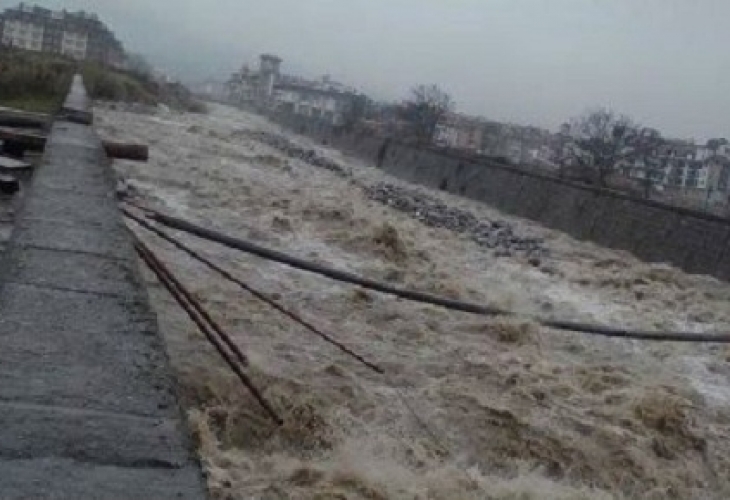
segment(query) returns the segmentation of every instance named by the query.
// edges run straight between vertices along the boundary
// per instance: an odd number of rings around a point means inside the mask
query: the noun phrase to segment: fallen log
[[[20,190],[20,182],[16,177],[8,175],[0,175],[0,193],[7,195],[12,195]]]
[[[27,150],[41,152],[44,150],[46,142],[46,136],[38,134],[20,131],[10,128],[4,127],[0,127],[0,138],[3,142],[3,151],[15,153],[19,150]]]
[[[21,128],[42,129],[46,128],[50,122],[50,116],[42,114],[28,113],[12,110],[0,110],[0,126],[7,127]]]
[[[3,142],[3,152],[15,156],[21,156],[26,151],[42,152],[45,148],[47,137],[44,135],[21,131],[5,127],[0,127],[0,138]],[[149,156],[149,149],[147,145],[124,143],[109,141],[103,141],[104,148],[108,156],[113,159],[123,159],[143,162],[148,160]]]
[[[145,162],[149,159],[149,149],[147,145],[114,142],[110,141],[104,141],[103,145],[107,155],[111,158],[116,159],[122,159]]]

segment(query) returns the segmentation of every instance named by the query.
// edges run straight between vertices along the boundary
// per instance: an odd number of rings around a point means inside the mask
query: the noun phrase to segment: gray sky
[[[327,73],[378,98],[401,99],[415,83],[437,83],[453,95],[460,111],[498,120],[556,128],[563,121],[592,107],[609,106],[670,135],[701,139],[730,135],[730,0],[206,0],[39,0],[39,5],[95,11],[113,28],[129,50],[142,52],[153,62],[184,78],[223,77],[247,62],[254,63],[258,52],[275,52],[284,59],[283,71],[313,76]]]

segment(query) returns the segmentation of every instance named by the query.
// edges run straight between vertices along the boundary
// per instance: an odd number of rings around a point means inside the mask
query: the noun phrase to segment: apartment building
[[[312,80],[280,73],[282,59],[272,54],[262,54],[259,59],[259,66],[257,70],[251,70],[245,64],[241,70],[233,74],[226,84],[227,98],[229,102],[265,111],[313,118],[333,126],[345,125],[356,107],[363,102],[364,97],[356,91],[325,76],[318,80]]]
[[[645,189],[650,188],[655,198],[674,204],[691,208],[703,209],[725,214],[730,204],[730,145],[726,141],[715,144],[711,141],[706,145],[697,145],[687,141],[671,140],[663,144],[651,155],[626,161],[619,166],[618,171],[624,177],[632,180]]]
[[[82,12],[55,11],[22,3],[16,7],[7,9],[0,15],[0,42],[5,46],[40,52],[63,55],[78,60],[90,60],[117,67],[123,66],[125,59],[123,47],[106,25],[95,14]]]
[[[280,83],[275,86],[274,101],[278,111],[317,119],[334,126],[340,126],[345,124],[347,115],[351,110],[357,95],[353,92],[342,89],[332,85],[328,82],[290,81]]]

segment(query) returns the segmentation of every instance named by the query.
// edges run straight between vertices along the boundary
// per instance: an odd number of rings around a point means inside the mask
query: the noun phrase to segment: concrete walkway
[[[89,126],[59,120],[53,127],[43,162],[33,180],[32,189],[18,220],[0,267],[0,499],[205,499],[199,464],[194,459],[185,433],[160,335],[136,266],[133,250],[114,200],[114,180],[100,141]],[[75,82],[73,113],[67,114],[75,121],[83,121],[90,104]]]

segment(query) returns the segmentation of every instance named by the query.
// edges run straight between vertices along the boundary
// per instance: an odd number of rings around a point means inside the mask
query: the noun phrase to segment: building
[[[229,101],[236,104],[262,109],[271,107],[273,102],[275,85],[279,82],[281,58],[270,54],[262,54],[259,59],[259,67],[257,71],[250,70],[245,64],[240,71],[232,74],[226,84]]]
[[[122,67],[126,59],[122,45],[115,36],[95,14],[79,12],[56,11],[22,3],[18,7],[6,9],[0,16],[0,41],[2,45],[31,51],[62,55],[78,60],[94,61],[116,67]]]
[[[691,142],[678,140],[669,140],[660,146],[652,154],[622,162],[617,170],[623,177],[631,180],[641,187],[645,195],[676,205],[726,214],[730,203],[730,145],[725,142],[709,141],[706,146],[697,145]]]
[[[212,79],[208,79],[201,82],[193,83],[189,85],[190,90],[197,96],[210,101],[221,102],[228,102],[228,84]]]
[[[483,148],[484,126],[484,121],[479,119],[455,113],[448,113],[437,126],[434,141],[437,146],[453,149],[456,149],[476,154],[481,152]]]
[[[248,65],[244,65],[238,72],[232,74],[226,84],[226,91],[228,95],[228,99],[231,103],[244,106],[252,106],[256,100],[258,86],[258,73],[251,70]]]
[[[313,118],[333,126],[345,126],[359,104],[365,97],[339,83],[333,81],[326,75],[320,80],[312,81],[287,76],[274,86],[274,107],[277,112]]]
[[[260,63],[257,81],[257,98],[260,103],[270,104],[274,96],[274,89],[279,80],[280,74],[280,67],[283,60],[275,55],[267,54],[260,55]]]
[[[229,102],[256,109],[263,112],[286,114],[312,118],[333,126],[344,126],[353,112],[363,100],[363,96],[326,76],[317,81],[281,74],[280,70],[282,59],[272,54],[260,55],[258,71],[252,71],[246,64],[237,72],[232,74],[226,85]]]

